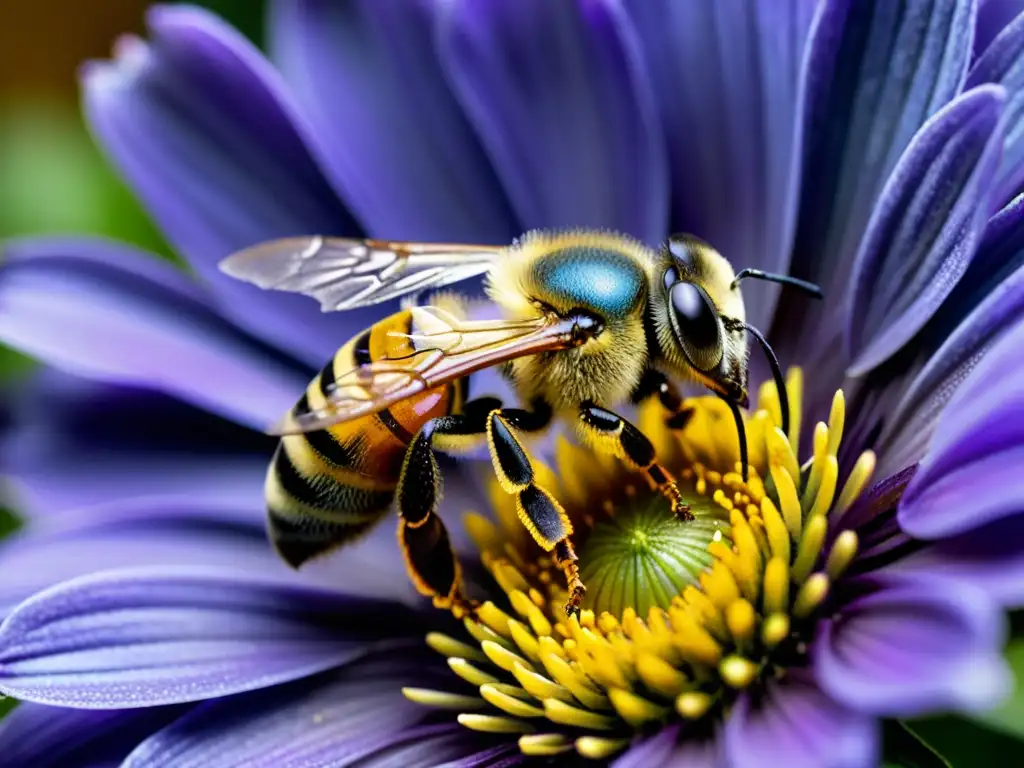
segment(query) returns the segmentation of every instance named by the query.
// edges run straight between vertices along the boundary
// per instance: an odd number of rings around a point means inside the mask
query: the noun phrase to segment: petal
[[[666,765],[670,756],[674,756],[674,749],[679,736],[680,726],[664,726],[653,735],[633,745],[611,764],[611,768],[644,768],[645,766]],[[687,762],[689,768],[703,768],[699,763]]]
[[[918,129],[959,91],[967,70],[975,3],[971,0],[910,0],[899,5],[862,0],[824,0],[821,16],[811,33],[804,70],[807,93],[807,144],[793,267],[794,272],[827,283],[844,265],[849,268],[877,197],[891,171]]]
[[[80,576],[108,569],[138,566],[198,566],[224,563],[256,575],[275,574],[288,579],[288,569],[273,553],[267,542],[262,517],[257,508],[246,511],[247,521],[239,520],[240,514],[219,513],[215,510],[189,508],[186,503],[153,502],[116,505],[102,509],[87,509],[59,516],[56,526],[46,526],[40,531],[31,527],[0,541],[0,570],[5,576],[0,582],[0,616],[5,615],[31,595],[55,584]]]
[[[263,428],[292,405],[309,380],[303,369],[243,334],[206,305],[195,289],[185,284],[171,266],[151,263],[151,257],[125,247],[93,240],[48,240],[20,240],[9,245],[0,278],[0,340],[53,366],[102,381],[151,387],[249,426]]]
[[[247,509],[254,514],[264,506],[262,488],[273,440],[159,393],[93,382],[47,369],[30,379],[12,396],[14,417],[10,432],[0,443],[0,469],[15,485],[18,511],[35,518],[77,508],[144,496],[161,498],[170,503],[181,498],[192,504]]]
[[[315,588],[231,570],[164,567],[108,571],[71,580],[38,594],[21,604],[0,627],[0,691],[27,701],[85,708],[116,709],[194,701],[257,689],[307,676],[340,664],[366,651],[375,642],[420,632],[416,618],[394,604],[362,600]]]
[[[508,203],[486,155],[446,83],[435,51],[433,35],[434,3],[423,0],[361,0],[339,3],[323,0],[279,1],[272,5],[272,50],[310,122],[330,176],[369,235],[394,239],[498,243],[506,243],[519,234]]]
[[[1018,322],[985,356],[949,402],[938,422],[927,454],[921,463],[921,468],[905,492],[899,508],[899,523],[909,534],[926,539],[945,537],[1024,510],[1024,475],[1014,470],[1024,458],[1024,423],[1020,418],[1024,405],[1024,377],[1020,373],[1020,351],[1024,342],[1024,323]]]
[[[846,358],[835,351],[842,342],[844,302],[839,299],[848,288],[852,266],[877,199],[893,168],[919,128],[959,92],[968,66],[975,0],[908,0],[899,4],[869,0],[823,0],[811,30],[803,69],[805,109],[804,153],[797,222],[789,273],[819,283],[831,301],[815,302],[795,296],[780,305],[773,340],[780,358],[818,371],[804,399],[810,406],[820,403],[826,411],[836,388],[841,385]]]
[[[923,363],[887,416],[887,424],[876,446],[880,454],[879,472],[915,463],[924,454],[940,414],[956,390],[995,342],[1014,325],[1024,310],[1024,201],[1022,197],[990,221],[978,250],[967,271],[924,334],[921,342]]]
[[[974,50],[976,56],[982,54],[992,42],[1024,9],[1024,0],[979,0],[975,33],[974,38]]]
[[[974,710],[991,707],[1007,692],[1010,679],[1001,651],[1005,630],[1002,612],[980,589],[935,576],[930,578],[878,574],[861,582],[866,592],[838,609],[836,618],[821,623],[812,652],[815,676],[826,694],[859,711],[888,716],[912,716],[949,709]]]
[[[126,760],[124,768],[170,768],[203,764],[212,754],[221,766],[337,765],[376,765],[381,752],[414,743],[420,749],[405,762],[393,761],[391,765],[439,765],[443,760],[463,756],[480,749],[481,740],[454,723],[425,727],[417,725],[426,718],[429,711],[402,696],[401,688],[451,684],[452,676],[416,646],[397,652],[377,654],[318,677],[238,697],[206,703],[142,743]],[[454,754],[439,750],[441,738],[458,734],[463,748]]]
[[[708,3],[667,0],[628,0],[625,4],[641,38],[666,141],[672,188],[671,230],[691,232],[710,242],[736,265],[786,273],[792,236],[799,176],[801,123],[798,119],[800,68],[816,0],[787,0],[770,3],[752,3],[742,0]],[[747,317],[757,328],[766,326],[769,315],[768,291],[760,289],[745,296]]]
[[[878,765],[878,729],[873,719],[839,704],[824,693],[809,674],[795,670],[780,681],[769,681],[763,702],[755,704],[749,694],[742,695],[725,724],[723,742],[727,764],[732,768],[745,768],[776,764],[794,768],[865,768]]]
[[[299,296],[262,290],[218,272],[217,263],[235,250],[270,238],[306,234],[353,234],[359,231],[313,160],[303,135],[304,130],[277,74],[250,43],[221,20],[206,11],[191,7],[158,6],[148,13],[152,43],[127,38],[118,45],[114,62],[92,63],[83,72],[85,112],[93,132],[169,239],[216,294],[224,311],[243,326],[319,365],[361,317],[325,317],[314,303]]]
[[[640,60],[639,45],[628,18],[613,0],[576,0],[554,3],[543,0],[455,0],[443,6],[438,33],[441,59],[455,91],[490,156],[524,228],[567,227],[599,227],[619,230],[653,244],[665,236],[668,194],[663,147],[650,92]]]
[[[897,572],[920,573],[940,573],[945,578],[954,579],[979,588],[1006,607],[1015,608],[1024,605],[1024,533],[1024,515],[1016,514],[945,539],[936,541],[902,559],[891,567]]]
[[[967,89],[986,83],[997,83],[1006,89],[1008,97],[1005,113],[1007,129],[1003,146],[1002,158],[994,182],[993,205],[1000,208],[1018,193],[1024,180],[1024,127],[1020,118],[1024,112],[1024,14],[1003,30],[974,65],[969,73],[966,84]]]
[[[181,706],[143,708],[125,711],[79,710],[53,707],[26,702],[20,704],[0,722],[0,748],[6,768],[59,768],[70,765],[78,768],[118,765],[141,741],[179,717],[186,710]]]
[[[981,86],[958,97],[925,125],[897,164],[879,200],[854,265],[849,291],[846,325],[847,351],[853,361],[847,373],[859,377],[891,357],[925,325],[964,274],[988,217],[991,181],[999,160],[1003,134],[1001,118],[1007,93],[999,86]]]

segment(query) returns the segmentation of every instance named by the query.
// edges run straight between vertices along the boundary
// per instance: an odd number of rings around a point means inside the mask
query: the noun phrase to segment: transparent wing
[[[448,285],[487,272],[496,255],[503,251],[500,246],[423,243],[307,236],[269,241],[235,253],[220,263],[220,269],[228,275],[264,288],[305,294],[319,300],[323,311],[345,310],[370,305],[417,291]]]
[[[578,318],[543,317],[521,321],[463,321],[437,306],[412,307],[414,332],[406,335],[415,351],[403,358],[379,360],[352,370],[337,378],[335,387],[329,391],[323,408],[303,411],[292,410],[268,431],[271,435],[284,435],[314,431],[379,411],[391,404],[465,376],[475,371],[519,357],[578,346],[586,340],[587,335]]]

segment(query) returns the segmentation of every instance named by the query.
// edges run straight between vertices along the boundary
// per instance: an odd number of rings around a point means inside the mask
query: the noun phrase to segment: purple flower
[[[120,244],[80,238],[10,242],[0,279],[0,339],[53,366],[21,398],[4,454],[27,524],[1,547],[0,689],[24,702],[0,724],[0,749],[10,765],[59,765],[101,759],[133,765],[499,765],[572,750],[621,765],[877,765],[879,718],[991,707],[1005,691],[1003,609],[1024,604],[1024,511],[1014,467],[1024,451],[1024,379],[1018,371],[1024,277],[1024,147],[1024,19],[1017,4],[963,0],[730,2],[487,0],[310,0],[274,3],[270,42],[277,71],[235,32],[205,12],[175,5],[150,11],[150,40],[122,39],[111,62],[89,64],[83,72],[86,113],[97,137],[191,269],[189,275]],[[653,406],[639,409],[640,423],[680,478],[699,520],[680,531],[623,467],[561,441],[542,470],[576,522],[593,601],[578,623],[559,616],[560,588],[507,506],[466,463],[446,479],[449,530],[460,512],[475,509],[457,543],[473,586],[493,601],[462,627],[413,593],[388,524],[336,558],[295,574],[274,558],[263,533],[262,482],[273,443],[258,431],[290,407],[316,369],[351,335],[390,309],[322,315],[314,302],[237,283],[215,268],[231,251],[274,237],[314,233],[500,244],[533,227],[613,227],[653,244],[679,229],[703,236],[738,266],[784,271],[822,284],[829,300],[819,305],[760,287],[746,291],[750,320],[767,330],[786,365],[794,422],[783,434],[776,387],[764,384],[747,419],[753,474],[743,483],[719,401],[695,396],[686,429],[673,433]]]

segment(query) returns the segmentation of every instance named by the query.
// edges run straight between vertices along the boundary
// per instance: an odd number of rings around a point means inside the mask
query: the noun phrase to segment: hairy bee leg
[[[694,413],[690,408],[684,407],[683,399],[674,383],[667,378],[665,374],[655,369],[648,369],[644,374],[640,382],[631,397],[633,403],[639,403],[653,396],[657,396],[662,406],[668,413],[666,424],[670,429],[679,430],[684,429]]]
[[[583,403],[579,410],[581,428],[585,438],[598,449],[606,451],[624,460],[637,469],[645,471],[657,490],[670,502],[673,513],[682,521],[694,520],[689,505],[684,503],[674,479],[656,460],[655,450],[649,439],[635,426],[616,414],[592,403]]]
[[[465,413],[432,419],[423,426],[406,451],[396,493],[399,516],[398,537],[410,579],[420,593],[433,598],[434,606],[450,611],[459,619],[471,612],[476,607],[462,595],[460,568],[446,528],[436,512],[441,494],[441,475],[434,453],[438,449],[457,449],[485,434],[487,414],[501,404],[496,398],[483,398],[466,404]]]
[[[571,523],[563,508],[549,492],[535,483],[535,473],[528,454],[514,433],[514,425],[528,429],[550,419],[550,409],[541,414],[517,409],[506,409],[493,411],[488,417],[487,434],[493,465],[500,484],[506,492],[515,496],[519,518],[541,548],[553,553],[557,565],[565,574],[569,597],[565,607],[567,615],[579,614],[586,588],[579,576],[578,559],[568,537],[574,532]]]

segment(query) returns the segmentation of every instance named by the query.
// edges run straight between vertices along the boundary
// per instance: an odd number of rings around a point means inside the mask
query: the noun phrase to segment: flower
[[[15,241],[0,274],[0,337],[68,374],[49,373],[25,394],[6,453],[28,517],[24,531],[3,545],[5,623],[0,630],[0,689],[25,701],[0,726],[0,745],[13,764],[55,764],[101,753],[133,765],[367,762],[496,764],[567,750],[628,763],[875,765],[878,718],[991,705],[1004,689],[1002,609],[1022,603],[1019,482],[1007,469],[1021,450],[1020,306],[1022,301],[1024,144],[1010,120],[1023,99],[1024,19],[994,21],[965,0],[914,0],[899,14],[871,2],[722,3],[357,0],[275,4],[271,27],[277,71],[232,30],[206,12],[175,6],[150,12],[151,41],[121,40],[113,60],[84,70],[86,112],[97,136],[195,274],[188,276],[119,244],[77,239]],[[782,433],[779,391],[766,383],[748,419],[753,473],[744,484],[716,401],[691,397],[683,435],[668,432],[650,407],[638,415],[680,477],[701,519],[681,533],[622,468],[561,442],[549,478],[589,537],[579,545],[596,606],[575,623],[550,610],[558,585],[502,507],[449,480],[448,519],[470,506],[495,518],[468,517],[471,539],[458,542],[473,583],[492,601],[462,629],[412,596],[388,527],[318,571],[294,575],[272,557],[262,532],[260,488],[271,443],[256,431],[289,407],[314,370],[355,330],[386,311],[321,316],[313,303],[229,281],[214,265],[232,250],[272,237],[314,233],[502,243],[526,229],[552,226],[609,226],[653,243],[675,229],[696,232],[740,265],[788,272],[823,284],[830,300],[819,306],[766,290],[747,291],[751,321],[767,330],[786,365],[794,423]],[[642,562],[650,567],[604,595],[608,570]]]

